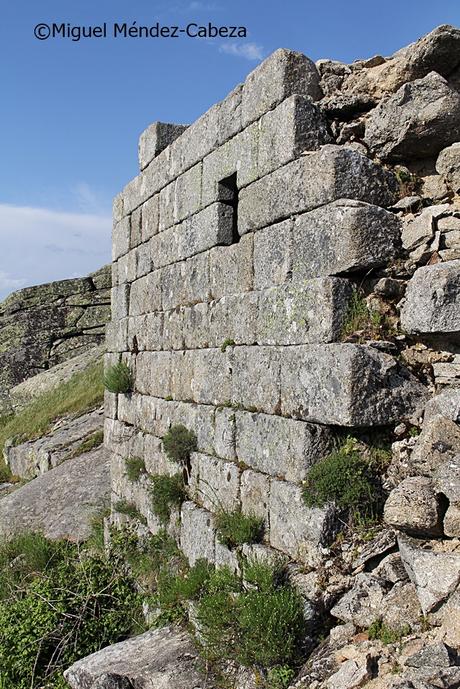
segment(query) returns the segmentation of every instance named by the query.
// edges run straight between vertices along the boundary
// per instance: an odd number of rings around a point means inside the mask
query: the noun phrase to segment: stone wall
[[[110,318],[110,292],[111,282],[110,267],[105,267],[87,277],[65,280],[20,290],[12,294],[0,304],[0,412],[10,407],[9,391],[28,378],[59,364],[103,343],[106,324]]]
[[[310,466],[328,454],[336,430],[389,426],[412,414],[426,399],[427,389],[379,343],[342,342],[355,285],[401,255],[401,218],[390,210],[401,196],[397,176],[358,148],[336,144],[327,112],[318,103],[322,96],[319,71],[306,56],[286,50],[278,50],[247,77],[246,81],[186,129],[154,125],[140,138],[140,172],[114,202],[112,316],[107,339],[107,365],[122,359],[132,368],[135,381],[132,395],[107,395],[105,441],[112,455],[113,522],[129,519],[115,511],[120,498],[134,503],[153,534],[162,528],[151,508],[148,476],[131,483],[126,476],[125,461],[130,455],[143,457],[149,475],[177,473],[178,469],[165,455],[161,440],[172,425],[181,423],[196,433],[199,450],[192,454],[187,500],[168,526],[192,564],[199,558],[237,566],[236,556],[216,539],[215,514],[222,509],[258,515],[265,520],[264,546],[312,565],[333,534],[333,508],[308,509],[301,498],[302,485]]]

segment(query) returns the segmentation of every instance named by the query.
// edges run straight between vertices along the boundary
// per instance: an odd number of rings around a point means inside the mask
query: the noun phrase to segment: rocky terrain
[[[324,59],[314,63],[298,53],[278,50],[225,99],[188,128],[155,123],[140,137],[140,173],[114,201],[112,317],[107,336],[106,370],[119,377],[105,394],[105,447],[79,452],[101,427],[100,406],[60,417],[44,436],[6,441],[3,455],[14,474],[31,481],[0,499],[0,533],[7,535],[40,528],[48,537],[84,540],[90,535],[89,520],[109,495],[108,462],[111,466],[111,515],[105,519],[105,548],[115,548],[120,534],[131,534],[140,549],[127,560],[126,577],[136,574],[148,632],[109,644],[69,665],[64,675],[72,689],[360,689],[457,689],[460,678],[460,30],[444,25],[390,57],[375,56],[349,65]],[[68,297],[57,287],[65,322],[53,315],[39,352],[30,346],[30,331],[18,338],[29,368],[19,376],[10,344],[3,369],[5,398],[18,410],[33,402],[34,390],[50,391],[56,383],[88,367],[87,359],[61,363],[100,337],[86,327],[82,304],[90,293],[104,301],[108,284],[91,277]],[[295,618],[296,600],[301,609],[300,655],[286,653]],[[255,562],[282,571],[282,579],[268,584],[249,570]],[[7,299],[3,320],[15,303],[34,302],[33,287]],[[192,591],[182,589],[200,573],[204,580]],[[248,611],[260,593],[263,601],[252,618]],[[21,383],[22,378],[54,364],[60,365]],[[0,331],[9,343],[12,319]],[[278,599],[290,600],[274,618]],[[239,536],[242,524],[258,528]],[[321,473],[332,462],[332,476]]]

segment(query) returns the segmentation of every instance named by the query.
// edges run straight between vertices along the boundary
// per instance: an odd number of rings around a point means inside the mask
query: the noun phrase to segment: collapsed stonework
[[[316,65],[298,52],[277,50],[226,98],[189,127],[154,124],[140,137],[140,172],[114,202],[112,316],[107,335],[107,367],[122,359],[134,374],[133,392],[125,394],[106,393],[105,444],[111,456],[113,525],[129,524],[142,533],[158,533],[163,527],[151,506],[150,477],[179,471],[166,455],[162,440],[172,426],[183,423],[198,439],[187,474],[187,501],[172,513],[167,527],[192,565],[200,558],[238,570],[241,552],[221,544],[216,531],[216,513],[235,510],[264,519],[264,543],[241,548],[243,555],[287,558],[294,583],[300,588],[312,621],[323,615],[341,623],[315,651],[293,686],[303,689],[351,688],[360,686],[397,687],[459,686],[460,668],[450,648],[460,645],[460,496],[459,457],[460,208],[459,203],[460,31],[445,25],[390,58],[377,57],[349,65],[322,59]],[[382,480],[387,493],[383,528],[368,545],[333,542],[340,525],[334,505],[307,507],[301,493],[311,467],[330,453],[338,434],[370,435],[380,429],[393,432],[393,456]],[[358,634],[378,619],[389,625],[409,623],[415,635],[402,652]],[[360,289],[379,326],[350,329],[350,317]],[[141,457],[148,472],[135,482],[126,475],[126,458]],[[134,505],[140,520],[117,510],[121,500]],[[98,686],[98,658],[91,663],[91,686]]]

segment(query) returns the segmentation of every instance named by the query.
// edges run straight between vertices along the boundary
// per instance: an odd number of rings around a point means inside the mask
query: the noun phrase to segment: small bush
[[[375,485],[375,478],[369,463],[361,457],[353,439],[348,438],[338,450],[316,464],[310,469],[303,492],[304,499],[308,507],[321,507],[330,502],[334,502],[340,509],[357,510],[362,513],[374,511],[381,496]]]
[[[107,390],[113,393],[128,393],[132,390],[133,384],[133,376],[131,370],[125,362],[119,362],[107,368],[104,375],[104,385]]]
[[[129,480],[133,482],[137,482],[142,475],[146,473],[145,463],[143,459],[138,457],[129,457],[125,459],[126,474]]]
[[[151,492],[152,498],[152,506],[154,512],[163,524],[166,524],[169,520],[172,508],[175,506],[179,507],[186,497],[184,483],[182,475],[177,474],[173,476],[159,475],[152,477],[153,485]]]
[[[219,541],[230,548],[247,543],[255,543],[260,541],[262,537],[264,524],[263,519],[253,516],[245,515],[239,510],[232,512],[220,511],[216,516],[216,525]]]
[[[168,458],[184,466],[188,466],[191,453],[197,451],[197,439],[195,434],[182,425],[173,425],[163,439],[163,444],[165,452]]]
[[[280,665],[272,668],[268,671],[267,678],[268,689],[287,689],[291,683],[295,676],[295,671],[291,667],[284,665]]]
[[[262,577],[263,587],[246,591],[240,579],[224,568],[215,572],[222,578],[222,582],[213,582],[213,575],[208,582],[207,589],[202,595],[197,607],[197,616],[204,645],[204,653],[211,660],[224,659],[233,660],[248,666],[258,666],[266,668],[283,666],[287,669],[294,663],[298,661],[305,632],[305,623],[301,598],[290,586],[276,584],[276,571],[268,572],[270,566],[266,565],[267,571]]]
[[[71,452],[70,458],[74,458],[90,451],[100,446],[103,442],[104,438],[104,434],[103,430],[96,432],[92,434],[76,448]]]
[[[158,587],[155,602],[161,609],[161,614],[159,620],[161,624],[165,624],[185,620],[187,613],[187,602],[199,598],[203,590],[205,590],[213,569],[211,565],[204,560],[198,560],[194,566],[190,569],[186,568],[175,574],[165,568],[160,571],[158,579]]]
[[[147,522],[146,518],[142,515],[138,509],[135,504],[123,499],[115,503],[114,508],[118,513],[123,514],[127,516],[132,519],[136,520],[145,525]]]
[[[410,635],[411,631],[410,625],[404,625],[399,628],[393,628],[385,624],[381,618],[379,618],[372,623],[368,630],[368,635],[370,640],[379,640],[384,644],[391,644],[400,642],[404,636]]]

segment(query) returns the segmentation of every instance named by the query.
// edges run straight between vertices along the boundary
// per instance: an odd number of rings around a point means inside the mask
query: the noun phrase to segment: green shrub
[[[209,580],[206,591],[202,594],[197,606],[197,616],[205,655],[211,660],[234,660],[244,665],[265,667],[290,666],[298,661],[305,632],[305,623],[301,598],[291,587],[276,583],[277,575],[273,569],[269,574],[270,566],[264,565],[267,570],[261,578],[263,588],[245,589],[240,579],[224,568],[215,572],[222,578],[222,582],[215,582],[212,575]]]
[[[370,640],[379,640],[384,644],[391,644],[400,642],[404,636],[411,634],[411,629],[409,625],[403,625],[402,627],[396,628],[391,627],[383,622],[384,621],[380,618],[372,623],[368,630],[368,635]]]
[[[342,328],[342,338],[346,338],[360,331],[365,331],[367,337],[380,338],[380,326],[382,325],[383,317],[379,312],[370,310],[368,306],[365,298],[358,290],[354,289],[348,307],[347,313]]]
[[[184,426],[179,424],[172,426],[163,439],[164,450],[168,458],[184,466],[188,465],[191,453],[197,451],[197,439],[195,434]]]
[[[133,384],[133,376],[131,370],[125,362],[119,362],[107,368],[104,375],[104,386],[109,392],[116,393],[128,393],[132,390]]]
[[[128,501],[123,498],[115,503],[114,508],[117,513],[123,514],[127,516],[132,519],[136,520],[145,525],[147,522],[146,518],[140,512],[134,503]]]
[[[125,638],[132,632],[140,630],[141,616],[140,600],[132,580],[120,561],[92,555],[83,549],[67,542],[45,542],[43,537],[30,534],[1,545],[1,577],[5,577],[5,570],[13,569],[16,575],[10,581],[9,593],[0,602],[0,664],[3,686],[16,689],[37,689],[43,686],[64,687],[62,671],[78,659]]]
[[[341,509],[356,510],[363,514],[374,512],[380,499],[380,494],[375,484],[375,477],[369,462],[364,459],[356,448],[355,441],[349,438],[334,452],[311,468],[308,475],[303,492],[304,499],[308,507],[323,507],[326,503],[333,502]]]
[[[145,463],[143,459],[139,457],[127,457],[125,461],[126,474],[129,480],[133,482],[137,482],[142,475],[146,473]]]
[[[291,667],[284,665],[280,665],[269,669],[267,676],[268,689],[287,689],[293,680],[295,675],[295,671]]]
[[[255,543],[261,540],[263,533],[264,524],[263,519],[253,516],[245,515],[239,510],[232,512],[227,512],[222,510],[216,516],[216,525],[218,537],[221,543],[231,548],[246,543]]]
[[[159,475],[152,477],[153,485],[151,491],[153,511],[160,520],[161,523],[166,524],[169,520],[172,508],[176,506],[179,507],[186,497],[184,482],[183,478],[181,474],[177,474],[173,476]]]
[[[174,623],[185,620],[187,615],[187,602],[198,598],[207,585],[213,569],[211,565],[204,560],[198,560],[192,568],[183,567],[179,572],[173,573],[167,568],[160,569],[158,578],[155,602],[161,610],[159,620],[160,624]]]

